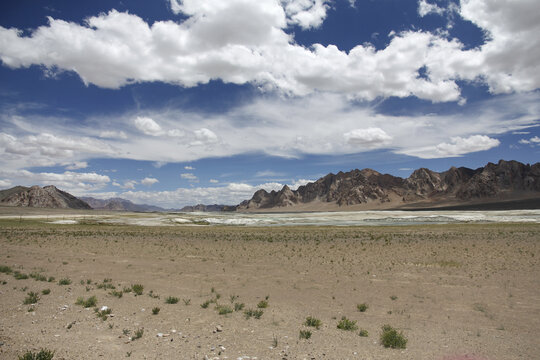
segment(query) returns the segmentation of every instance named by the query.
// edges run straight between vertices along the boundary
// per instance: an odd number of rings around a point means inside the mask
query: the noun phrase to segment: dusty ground
[[[531,224],[337,228],[299,227],[262,228],[191,226],[155,227],[89,225],[52,225],[34,221],[1,220],[0,225],[0,266],[9,266],[0,275],[0,359],[14,359],[28,350],[50,349],[56,352],[55,359],[201,359],[208,358],[231,359],[436,359],[487,359],[491,360],[540,359],[540,226]],[[246,319],[243,310],[220,316],[212,303],[205,309],[200,305],[211,298],[221,305],[231,305],[231,295],[234,303],[245,303],[245,309],[256,309],[259,302],[268,296],[268,305],[260,319]],[[379,344],[380,328],[386,323],[402,331],[408,339],[407,349],[387,349]],[[78,297],[87,297],[97,296],[97,307],[108,306],[114,316],[101,320],[94,311],[75,304]],[[129,292],[118,298],[100,284],[112,284],[118,293],[136,283],[144,286],[143,296]],[[336,326],[342,315],[357,322],[358,331],[343,331]],[[14,271],[56,278],[50,282],[32,278],[16,280]],[[306,327],[303,323],[309,315],[323,321],[320,329]],[[29,292],[40,293],[36,305],[23,304]],[[311,330],[311,339],[299,339],[299,330]],[[137,329],[145,329],[141,338],[129,341]],[[178,297],[178,304],[166,304],[165,299],[170,296]],[[368,303],[367,312],[359,312],[356,305]],[[368,330],[369,337],[359,337],[359,329]],[[62,278],[70,278],[71,285],[59,285]],[[151,314],[154,307],[161,308],[157,315]]]

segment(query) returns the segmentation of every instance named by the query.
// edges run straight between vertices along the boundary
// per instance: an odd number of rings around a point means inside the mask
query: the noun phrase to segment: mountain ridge
[[[449,206],[469,203],[514,200],[520,198],[540,197],[540,163],[531,165],[512,160],[510,161],[500,160],[497,164],[489,163],[483,167],[475,169],[453,167],[440,173],[424,168],[417,169],[406,179],[387,174],[382,174],[372,169],[354,170],[328,174],[314,182],[301,186],[296,190],[291,190],[286,184],[281,190],[268,192],[262,189],[255,192],[252,198],[244,201],[237,206],[237,211],[275,211],[276,209],[288,211],[300,210],[305,211],[363,209],[384,209],[414,207],[421,205],[428,207]]]
[[[19,207],[48,208],[93,209],[86,202],[66,192],[58,189],[52,185],[42,187],[35,185],[30,187],[18,186],[5,190],[0,190],[0,205]]]

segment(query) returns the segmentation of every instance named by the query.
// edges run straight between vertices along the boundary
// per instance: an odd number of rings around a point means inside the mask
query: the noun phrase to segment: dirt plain
[[[383,227],[268,227],[174,226],[152,227],[95,224],[91,221],[75,225],[55,225],[36,220],[14,220],[0,220],[0,349],[0,359],[15,359],[26,352],[43,348],[55,351],[55,359],[281,359],[486,359],[491,360],[540,359],[540,224],[477,224]],[[403,333],[408,340],[406,349],[385,348],[380,343],[381,326],[389,324]],[[91,307],[76,305],[77,299],[97,296],[97,309],[106,306],[113,311],[102,321]],[[246,318],[244,310],[255,309],[265,298],[268,304],[260,319]],[[346,331],[336,328],[342,316],[357,322],[358,330]],[[235,303],[244,304],[244,309],[220,315],[215,305],[234,307]],[[323,325],[318,329],[304,325],[308,315],[320,319]],[[135,284],[144,285],[142,295],[122,291]],[[36,304],[24,304],[29,292],[40,294]],[[299,339],[300,330],[311,331],[310,339]],[[166,304],[167,297],[178,297],[178,304]],[[366,312],[357,311],[357,304],[368,304]],[[31,275],[28,279],[16,279],[15,273]],[[358,336],[361,329],[368,330],[368,337]],[[70,285],[59,285],[61,279],[70,279]],[[135,332],[143,329],[140,339],[133,339]],[[152,309],[156,307],[161,309],[155,316]],[[211,300],[207,309],[200,305]]]

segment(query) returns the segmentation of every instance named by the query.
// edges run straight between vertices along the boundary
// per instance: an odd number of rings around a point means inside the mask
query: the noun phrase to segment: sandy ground
[[[29,350],[49,349],[55,351],[55,359],[206,359],[386,359],[487,359],[491,360],[540,359],[540,224],[414,226],[408,227],[291,227],[267,228],[190,226],[154,227],[89,225],[51,225],[32,220],[1,220],[0,225],[0,266],[9,266],[13,272],[0,272],[0,359],[13,359]],[[384,323],[397,328],[408,338],[407,349],[391,349],[381,346],[379,336]],[[108,306],[113,314],[102,321],[94,311],[75,304],[78,298],[96,296],[98,308]],[[244,310],[253,309],[267,297],[268,305],[260,319],[245,319]],[[244,303],[244,309],[224,315],[219,315],[214,302],[222,306]],[[357,322],[358,330],[346,331],[336,328],[342,316]],[[119,298],[110,293],[114,290],[120,292],[134,284],[144,285],[143,295],[126,292]],[[50,282],[32,278],[16,280],[14,271],[56,278]],[[308,315],[322,320],[320,330],[303,325]],[[40,293],[36,305],[23,304],[29,292]],[[300,330],[311,330],[311,339],[299,339]],[[180,299],[175,305],[164,303],[169,295]],[[141,338],[130,340],[138,329],[145,330]],[[359,312],[356,305],[368,304],[367,312]],[[58,284],[63,277],[72,280],[70,285]],[[368,330],[369,337],[358,336],[361,329]],[[207,300],[215,301],[206,308],[200,306]],[[151,311],[156,307],[161,309],[156,316]],[[111,283],[116,289],[102,288]]]

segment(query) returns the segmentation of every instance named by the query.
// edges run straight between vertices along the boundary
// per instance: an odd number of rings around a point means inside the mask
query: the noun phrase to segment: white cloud
[[[531,138],[527,140],[528,139],[520,139],[519,142],[521,144],[540,145],[540,137],[536,136],[535,136]]]
[[[458,157],[468,153],[488,150],[500,145],[500,140],[483,135],[473,135],[466,138],[460,137],[459,136],[451,138],[449,143],[444,142],[437,145],[414,149],[409,151],[403,151],[404,154],[415,156],[422,158],[437,158]]]
[[[6,188],[10,187],[12,183],[10,183],[12,182],[6,179],[0,179],[0,188]]]
[[[155,122],[152,118],[139,116],[134,119],[134,123],[137,129],[141,131],[143,133],[147,135],[153,136],[157,136],[162,135],[163,132],[161,126]]]
[[[436,13],[434,14],[442,15],[443,14],[445,10],[435,4],[428,3],[427,0],[420,0],[418,4],[418,12],[421,17],[423,17],[431,13]]]
[[[126,180],[121,187],[125,189],[135,189],[135,187],[137,183],[137,181],[133,180]]]
[[[107,130],[100,132],[99,137],[102,138],[115,139],[119,139],[123,140],[127,139],[127,135],[122,131]]]
[[[88,166],[87,162],[83,161],[79,161],[71,163],[65,165],[67,170],[76,170],[81,169],[89,167]]]
[[[154,184],[159,182],[159,180],[155,178],[146,177],[139,182],[142,184],[148,186],[150,186]]]
[[[63,173],[56,173],[44,172],[36,173],[26,170],[0,170],[0,176],[9,178],[11,182],[21,185],[54,185],[59,188],[75,195],[81,193],[100,190],[110,182],[110,178],[107,176],[98,174],[94,172],[88,173],[83,173],[67,171]]]
[[[188,170],[195,170],[195,168],[191,166],[188,165],[183,167],[185,168],[183,169]]]
[[[284,173],[278,172],[271,170],[265,170],[263,171],[259,171],[255,173],[255,177],[277,177],[284,176]]]
[[[48,25],[39,27],[26,37],[22,31],[0,27],[0,58],[5,66],[15,68],[43,65],[50,73],[59,70],[75,71],[85,83],[108,88],[116,88],[135,82],[159,81],[189,87],[219,79],[226,83],[242,84],[250,83],[263,89],[277,89],[288,94],[305,95],[321,90],[366,100],[392,96],[403,97],[413,96],[435,102],[455,101],[464,103],[457,80],[485,82],[494,94],[528,91],[540,88],[540,39],[539,2],[535,0],[518,0],[510,2],[481,0],[463,0],[453,13],[480,26],[487,35],[485,44],[475,49],[466,49],[457,39],[449,39],[444,32],[431,33],[413,30],[394,33],[387,47],[379,50],[367,44],[359,44],[349,51],[342,51],[332,44],[325,46],[318,44],[307,47],[296,44],[288,26],[295,24],[305,28],[319,26],[325,18],[329,2],[322,0],[265,0],[255,1],[233,0],[186,0],[170,2],[172,10],[188,17],[183,22],[159,21],[149,24],[137,15],[113,11],[88,18],[83,25],[50,17]],[[149,135],[161,135],[159,124],[147,119],[139,123],[139,129]],[[439,7],[424,0],[419,3],[420,13],[440,12]],[[418,69],[427,68],[425,79],[417,77]],[[172,129],[171,137],[180,135]]]
[[[215,184],[219,183],[219,181],[215,179],[210,179],[209,182]]]
[[[213,144],[218,142],[218,136],[212,131],[206,128],[202,128],[194,131],[196,141],[192,142],[191,144],[192,146],[203,145],[208,145]]]
[[[192,182],[198,182],[198,178],[192,173],[183,173],[179,176],[183,179],[188,180]]]
[[[348,132],[344,134],[344,137],[347,142],[352,145],[357,146],[369,148],[373,148],[380,147],[384,145],[389,143],[392,139],[385,131],[380,128],[371,127],[364,129],[355,129]]]

